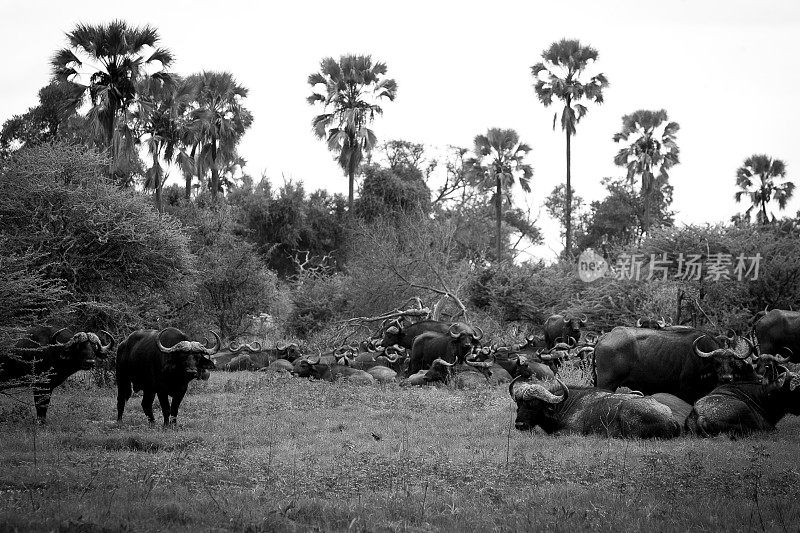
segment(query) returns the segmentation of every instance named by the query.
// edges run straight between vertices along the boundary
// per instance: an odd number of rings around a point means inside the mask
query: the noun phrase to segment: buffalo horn
[[[586,314],[582,314],[580,319],[579,320],[580,324],[582,325],[586,325],[588,318]]]
[[[319,364],[321,358],[321,354],[318,354],[315,360],[312,360],[311,356],[306,359],[307,363],[313,366]]]
[[[71,338],[73,336],[71,332],[66,328],[61,328],[52,335],[50,340],[51,344],[58,345],[60,346],[64,344],[56,340],[59,335],[63,332],[66,331],[69,333]]]
[[[105,330],[100,330],[100,333],[104,334],[110,341],[108,344],[104,345],[101,344],[100,348],[102,352],[110,352],[113,348],[115,344],[115,340],[113,336],[108,332]]]
[[[396,335],[400,333],[400,329],[397,326],[393,325],[388,328],[387,327],[386,333]]]
[[[747,337],[742,337],[747,346],[747,348],[743,350],[739,350],[738,342],[736,347],[733,351],[734,355],[739,359],[744,360],[749,358],[751,354],[753,354],[755,349],[751,341]]]
[[[714,350],[710,352],[705,352],[699,349],[697,345],[698,341],[706,336],[704,335],[697,338],[693,343],[693,349],[696,354],[697,355],[702,358],[708,358],[719,354],[725,350],[720,349]]]
[[[642,327],[642,321],[640,317],[638,320],[637,318],[636,326],[634,326],[638,328]]]
[[[456,331],[457,332],[454,332],[453,328],[458,328],[458,324],[456,323],[452,323],[448,330],[449,335],[453,338],[458,338],[460,334]]]
[[[477,335],[473,335],[474,340],[480,340],[483,338],[484,334],[483,330],[479,327],[474,325],[473,329],[477,332]]]
[[[758,357],[761,361],[770,362],[774,362],[780,364],[785,364],[790,361],[790,357],[782,357],[777,355],[767,354],[762,354]]]
[[[568,316],[564,316],[563,321],[565,323],[569,323],[570,321],[570,317]]]
[[[465,360],[465,363],[470,366],[480,368],[487,368],[491,367],[494,363],[495,358],[492,356],[484,361],[475,361]]]
[[[538,399],[553,404],[560,403],[565,399],[565,395],[560,396],[552,393],[543,385],[539,383],[524,383],[516,385],[513,390],[513,396],[515,400],[528,401]]]
[[[212,355],[218,352],[221,345],[221,340],[218,334],[212,330],[209,330],[215,339],[215,345],[212,347],[209,346],[209,340],[204,335],[204,345],[203,347],[206,354]]]

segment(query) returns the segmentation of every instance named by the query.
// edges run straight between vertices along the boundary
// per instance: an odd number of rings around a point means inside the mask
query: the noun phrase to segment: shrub
[[[107,160],[94,151],[79,147],[56,144],[20,150],[0,172],[0,237],[6,245],[4,252],[10,256],[32,253],[27,264],[31,272],[38,272],[42,278],[63,286],[74,309],[74,327],[103,328],[113,332],[122,329],[130,329],[154,322],[174,309],[173,298],[189,284],[194,261],[180,223],[170,216],[161,216],[153,209],[149,198],[130,190],[122,190],[110,183],[104,176]]]

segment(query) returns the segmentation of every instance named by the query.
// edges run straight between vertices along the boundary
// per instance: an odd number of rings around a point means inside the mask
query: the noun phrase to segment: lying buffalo
[[[770,354],[791,353],[792,362],[800,364],[800,312],[773,309],[762,316],[754,325],[754,330],[761,352]]]
[[[210,371],[216,367],[210,356],[217,353],[221,345],[219,335],[211,331],[216,340],[215,346],[208,346],[208,339],[204,345],[192,340],[178,329],[169,327],[161,330],[137,330],[130,334],[118,347],[116,364],[118,392],[117,401],[117,420],[121,421],[126,401],[131,397],[133,391],[143,390],[142,408],[149,421],[154,424],[153,401],[157,394],[161,407],[165,426],[175,424],[180,404],[192,379],[208,379]],[[172,397],[171,405],[168,397]]]
[[[671,438],[680,435],[681,428],[668,407],[651,398],[635,394],[620,394],[601,389],[586,387],[575,387],[571,390],[557,378],[555,382],[521,382],[519,377],[509,385],[509,393],[517,404],[516,429],[527,430],[539,425],[548,434],[558,433],[597,434],[611,437],[634,438]]]
[[[764,383],[760,380],[722,384],[709,394],[697,400],[687,421],[687,428],[690,432],[703,436],[710,436],[722,433],[734,436],[750,434],[756,432],[773,430],[778,422],[787,414],[800,415],[800,375],[785,370],[777,379]]]
[[[32,387],[37,417],[40,422],[44,422],[53,389],[62,383],[71,375],[80,370],[88,370],[94,367],[96,359],[106,359],[114,345],[114,338],[108,333],[101,330],[101,334],[108,339],[108,344],[103,344],[97,334],[83,331],[73,334],[65,328],[61,329],[44,326],[30,328],[26,335],[11,349],[9,354],[0,358],[0,390],[21,387]]]
[[[672,394],[691,404],[712,390],[723,379],[747,379],[753,371],[746,361],[751,348],[731,350],[720,345],[719,339],[710,338],[702,331],[690,328],[657,330],[628,327],[617,327],[599,339],[594,350],[596,373],[596,386],[610,391],[624,385],[649,395],[660,392]]]
[[[473,350],[478,341],[483,337],[483,331],[478,327],[473,328],[462,323],[453,323],[448,329],[446,334],[431,332],[421,334],[414,341],[409,362],[409,374],[413,374],[423,369],[428,368],[435,359],[440,358],[449,363],[462,362]]]
[[[301,377],[327,381],[335,381],[345,379],[356,383],[369,384],[374,383],[374,379],[372,375],[362,370],[356,369],[344,364],[340,364],[327,362],[323,362],[322,355],[305,359],[296,359],[292,374]]]

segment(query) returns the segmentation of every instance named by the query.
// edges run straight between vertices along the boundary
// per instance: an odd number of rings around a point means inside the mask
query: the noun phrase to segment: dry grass
[[[49,426],[38,429],[34,464],[32,411],[0,397],[0,530],[115,531],[279,530],[368,531],[546,531],[759,530],[796,531],[800,518],[800,448],[798,419],[785,420],[777,432],[752,439],[680,439],[664,442],[625,441],[588,437],[554,437],[511,430],[514,409],[504,387],[465,391],[442,388],[371,387],[312,382],[253,373],[215,373],[209,382],[194,384],[182,407],[177,431],[149,427],[135,397],[129,402],[123,424],[114,424],[115,391],[79,384],[57,389],[49,415]]]

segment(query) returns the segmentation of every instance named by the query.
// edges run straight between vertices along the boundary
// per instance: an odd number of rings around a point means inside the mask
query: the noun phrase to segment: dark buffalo
[[[791,360],[795,363],[800,363],[800,312],[774,309],[764,314],[755,324],[754,332],[759,344],[759,348],[762,353],[775,354],[786,353],[787,348],[791,353]]]
[[[521,376],[526,379],[532,376],[545,380],[554,378],[554,373],[548,364],[542,361],[539,357],[539,353],[540,349],[530,351],[526,351],[524,346],[517,345],[499,347],[490,349],[484,348],[476,353],[474,360],[482,362],[485,362],[491,359],[494,367],[498,366],[504,369],[512,379],[518,376]]]
[[[429,320],[423,320],[404,327],[398,319],[387,328],[379,345],[385,347],[397,345],[407,349],[411,349],[416,338],[423,333],[434,332],[443,334],[447,334],[450,328],[451,324],[444,322]]]
[[[512,380],[512,375],[503,365],[498,364],[494,356],[490,356],[489,358],[482,360],[475,359],[471,360],[468,358],[464,363],[484,375],[487,382],[492,385],[507,383]]]
[[[610,437],[635,438],[671,438],[680,435],[681,427],[674,419],[670,408],[653,399],[636,394],[620,394],[601,389],[586,387],[575,387],[571,390],[557,378],[555,382],[521,382],[519,377],[509,385],[509,393],[517,404],[516,429],[527,430],[539,425],[547,434],[558,433],[598,434]]]
[[[32,387],[38,420],[44,423],[53,389],[62,383],[71,375],[80,370],[88,370],[94,367],[96,359],[106,359],[114,345],[114,338],[108,333],[101,330],[101,334],[108,338],[108,344],[102,344],[98,335],[90,332],[80,332],[73,334],[67,330],[44,326],[30,328],[27,333],[14,347],[7,356],[0,358],[0,390],[21,387]]]
[[[587,322],[587,318],[584,314],[579,318],[571,316],[566,316],[559,314],[553,314],[545,321],[544,328],[544,338],[547,348],[551,348],[557,343],[557,339],[560,338],[565,342],[569,344],[577,344],[580,337],[580,328],[585,326]]]
[[[627,327],[617,327],[599,339],[594,350],[596,373],[596,387],[615,391],[618,387],[627,386],[648,395],[661,392],[672,394],[687,402],[692,403],[712,390],[719,383],[719,378],[746,379],[752,374],[752,369],[745,359],[749,354],[719,347],[718,341],[701,331],[689,328],[661,330]]]
[[[191,340],[180,330],[171,327],[160,330],[137,330],[130,334],[120,345],[117,352],[117,382],[118,386],[117,409],[117,420],[121,421],[126,401],[131,397],[133,391],[143,390],[142,408],[150,422],[154,424],[153,405],[154,398],[158,396],[162,411],[165,426],[175,424],[180,404],[192,379],[208,379],[210,371],[216,367],[211,356],[217,353],[220,347],[219,335],[211,331],[216,340],[215,346],[208,346],[208,339],[205,344]],[[172,397],[171,405],[168,397]]]
[[[764,383],[760,380],[723,384],[695,402],[693,409],[687,420],[687,431],[703,436],[710,436],[723,433],[735,436],[750,434],[756,432],[773,430],[778,422],[787,414],[800,415],[800,375],[785,370],[777,379]]]
[[[463,362],[472,351],[477,343],[483,336],[481,329],[477,327],[473,328],[461,323],[453,323],[445,334],[433,332],[424,333],[418,336],[414,341],[409,362],[409,374],[413,374],[423,369],[428,368],[435,359],[440,358],[450,363]]]

